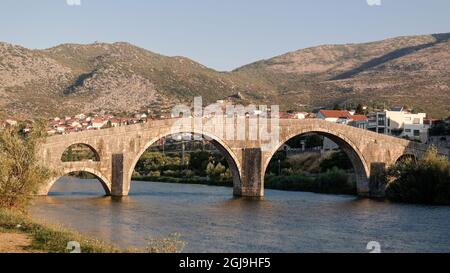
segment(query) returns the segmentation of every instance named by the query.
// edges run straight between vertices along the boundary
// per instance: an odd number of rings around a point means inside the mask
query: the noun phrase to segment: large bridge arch
[[[232,174],[233,180],[233,191],[236,195],[238,193],[241,187],[241,163],[236,154],[233,150],[225,141],[218,137],[213,134],[204,131],[194,130],[171,130],[171,131],[159,134],[148,141],[146,141],[144,146],[140,147],[137,153],[133,154],[133,158],[130,166],[128,170],[128,181],[132,182],[131,181],[134,170],[139,160],[142,156],[146,150],[159,140],[173,135],[182,134],[190,134],[199,136],[204,137],[216,147],[225,157]],[[131,187],[131,183],[129,183],[127,191],[129,191]]]
[[[281,137],[277,145],[264,156],[262,166],[262,175],[264,176],[272,158],[279,149],[288,141],[298,136],[309,134],[317,134],[328,138],[334,142],[344,151],[351,161],[355,171],[356,176],[357,190],[359,194],[364,195],[368,193],[369,191],[370,165],[356,144],[347,136],[337,131],[333,131],[323,128],[318,127],[313,129],[303,128],[294,131]]]
[[[92,168],[86,167],[81,167],[79,168],[66,168],[60,172],[49,179],[49,181],[44,185],[46,186],[42,187],[38,193],[38,195],[45,196],[49,193],[51,189],[58,180],[63,177],[69,174],[77,172],[85,172],[94,175],[101,184],[105,192],[105,195],[111,195],[111,189],[112,185],[108,178],[99,171]]]

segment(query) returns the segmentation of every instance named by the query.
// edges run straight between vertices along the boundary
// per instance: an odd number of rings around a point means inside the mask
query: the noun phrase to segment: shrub
[[[195,176],[193,175],[195,175],[193,171],[189,170],[184,170],[181,172],[181,176],[184,178],[191,178]]]
[[[411,203],[434,204],[450,204],[450,165],[447,157],[438,155],[436,148],[432,148],[428,150],[423,158],[417,161],[409,159],[399,163],[388,169],[386,178],[388,182],[386,190],[386,197],[391,201]]]
[[[147,176],[152,177],[160,177],[161,174],[159,170],[155,170],[157,171],[150,171],[147,175]]]
[[[354,185],[349,185],[349,178],[346,172],[336,167],[332,167],[334,168],[328,170],[323,174],[320,175],[317,179],[318,187],[320,188],[320,192],[327,193],[354,193],[356,189]]]
[[[7,128],[0,131],[0,207],[13,208],[17,208],[21,209],[25,207],[32,196],[45,181],[50,178],[51,174],[49,170],[39,165],[39,160],[36,155],[38,146],[43,136],[43,125],[39,123],[35,123],[34,130],[27,135],[22,135],[17,128]]]

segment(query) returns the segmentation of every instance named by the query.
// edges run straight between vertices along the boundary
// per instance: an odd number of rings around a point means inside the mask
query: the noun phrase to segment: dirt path
[[[31,245],[32,240],[29,235],[20,233],[0,233],[0,253],[38,253],[38,251],[31,250],[27,250]]]

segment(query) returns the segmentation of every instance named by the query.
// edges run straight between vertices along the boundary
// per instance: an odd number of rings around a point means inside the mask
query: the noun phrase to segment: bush
[[[337,168],[333,168],[325,173],[317,176],[307,176],[303,174],[293,174],[286,176],[277,176],[269,175],[265,177],[265,188],[285,190],[300,191],[319,193],[340,194],[356,194],[356,183],[349,183],[349,177],[345,171]]]
[[[428,150],[423,158],[417,161],[409,159],[399,163],[388,169],[386,178],[388,182],[386,190],[386,196],[389,200],[399,202],[429,204],[450,204],[450,165],[447,157],[443,156],[439,156],[435,147]]]
[[[346,172],[336,167],[334,167],[326,171],[326,173],[320,175],[317,179],[318,187],[322,193],[354,193],[356,189],[354,185],[350,185],[348,182],[349,178]]]
[[[0,207],[13,208],[17,208],[21,209],[25,207],[33,194],[35,194],[41,185],[50,178],[51,174],[49,170],[39,165],[39,160],[36,155],[38,145],[43,136],[43,124],[35,124],[34,130],[27,135],[22,135],[17,128],[7,128],[0,131]]]
[[[159,170],[155,170],[157,171],[150,171],[147,175],[147,176],[154,177],[160,177],[161,174]]]
[[[193,171],[189,170],[184,170],[181,172],[181,176],[184,178],[191,178],[195,176],[193,175],[195,175]]]

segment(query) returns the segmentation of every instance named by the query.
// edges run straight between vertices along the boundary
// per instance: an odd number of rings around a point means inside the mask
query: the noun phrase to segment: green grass
[[[80,234],[55,225],[39,223],[33,220],[29,216],[17,211],[0,208],[0,232],[9,233],[21,233],[28,234],[32,237],[32,242],[30,246],[30,250],[40,251],[52,253],[66,253],[71,252],[66,249],[68,242],[73,241],[80,242],[82,253],[116,253],[121,250],[99,240],[86,237]]]

